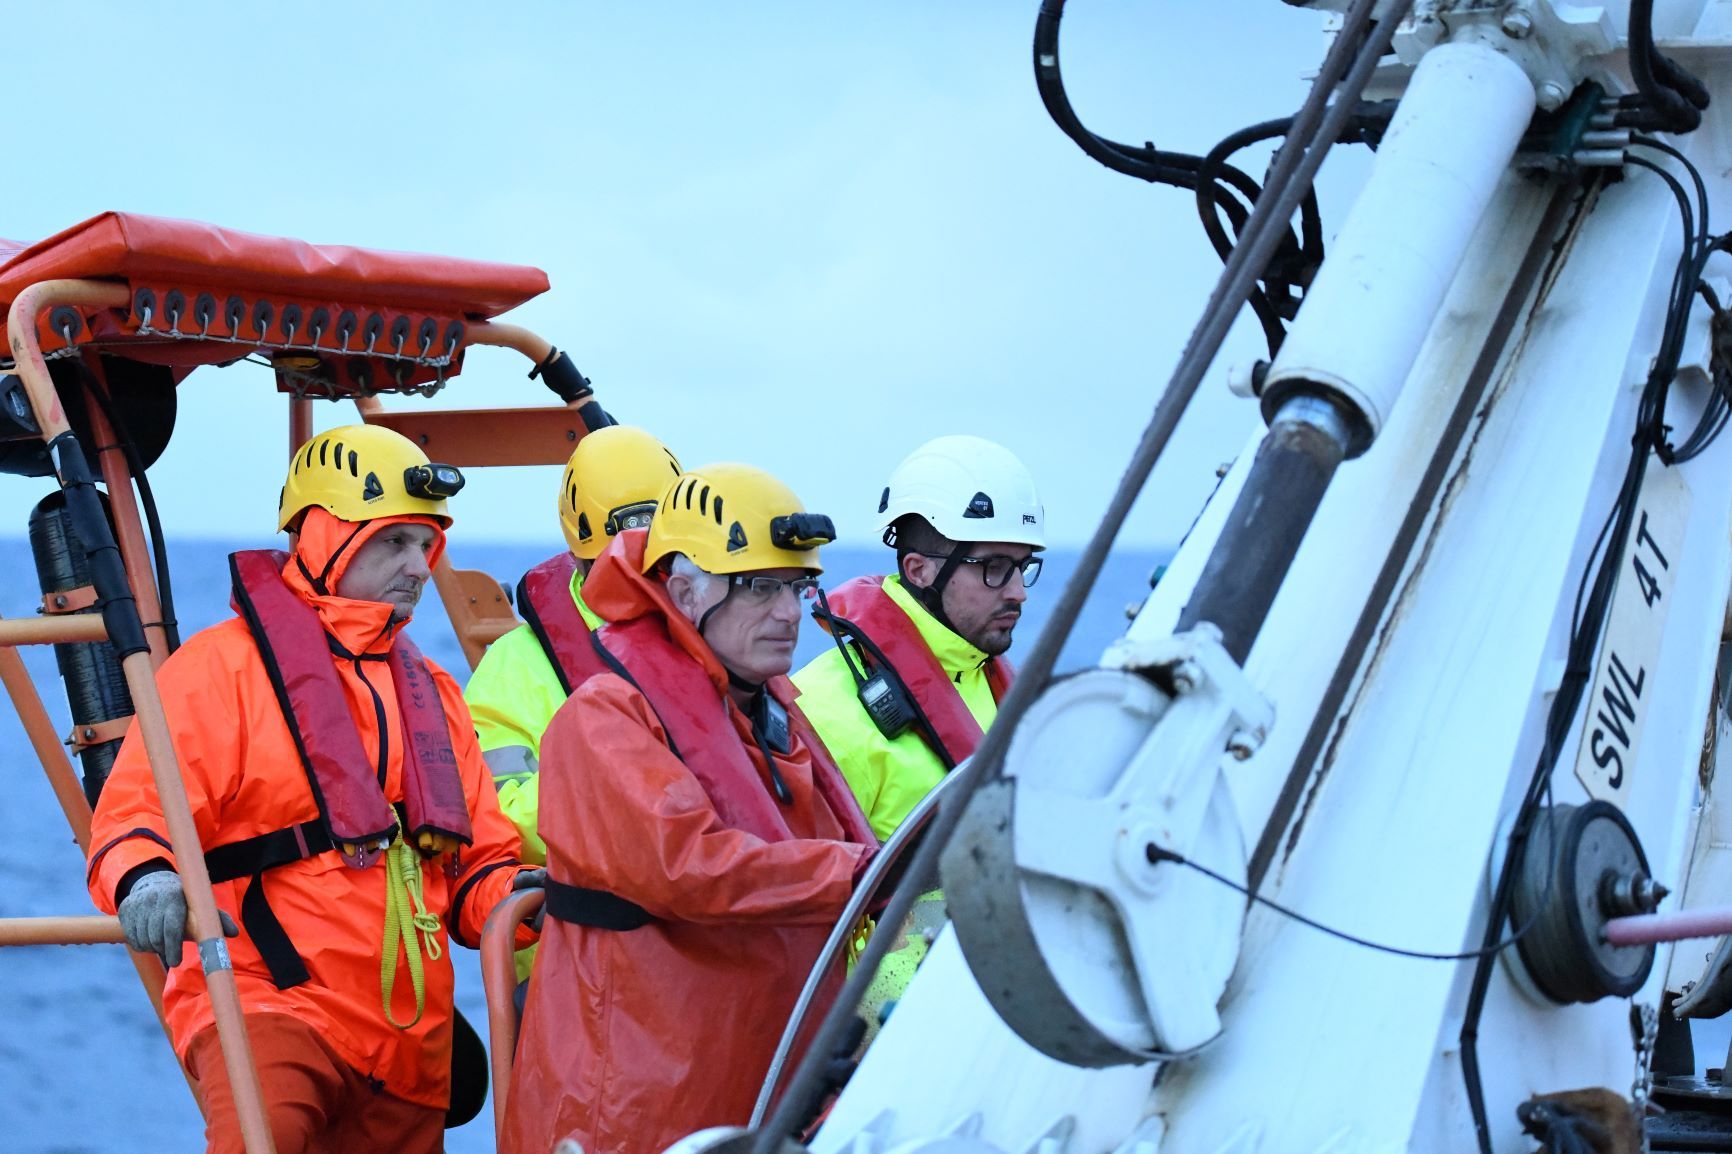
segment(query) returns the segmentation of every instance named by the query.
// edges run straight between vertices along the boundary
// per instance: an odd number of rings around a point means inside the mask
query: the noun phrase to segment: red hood
[[[383,602],[365,601],[318,593],[301,568],[317,576],[336,558],[324,580],[325,587],[334,590],[357,551],[378,531],[396,523],[411,522],[432,526],[438,534],[428,560],[429,568],[438,562],[445,545],[444,530],[429,517],[406,515],[379,518],[359,523],[343,521],[318,506],[309,509],[293,542],[290,558],[282,572],[286,583],[299,597],[318,612],[324,630],[352,653],[387,651],[404,622],[391,623],[392,605]]]
[[[659,574],[642,573],[647,529],[627,529],[617,535],[598,558],[583,583],[584,603],[607,622],[623,622],[643,617],[661,617],[671,639],[690,656],[701,663],[712,680],[723,693],[729,689],[728,672],[695,627],[674,605]]]

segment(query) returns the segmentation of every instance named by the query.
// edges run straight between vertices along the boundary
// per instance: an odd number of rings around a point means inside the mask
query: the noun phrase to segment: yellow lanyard
[[[427,912],[423,894],[421,859],[412,847],[397,836],[385,855],[386,885],[386,903],[381,962],[382,1001],[386,1018],[396,1029],[407,1030],[419,1022],[425,1007],[425,979],[423,957],[436,961],[443,955],[437,932],[442,928],[439,919]],[[392,998],[399,962],[399,946],[407,957],[415,1000],[415,1017],[406,1023],[399,1023],[392,1013]],[[422,942],[417,943],[417,930]]]

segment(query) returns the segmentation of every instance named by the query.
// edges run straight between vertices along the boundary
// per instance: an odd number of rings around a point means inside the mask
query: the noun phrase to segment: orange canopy
[[[25,248],[0,240],[0,307],[6,307],[28,285],[61,278],[121,280],[132,290],[129,309],[82,312],[71,341],[136,359],[184,367],[227,361],[256,348],[307,354],[327,362],[322,376],[340,388],[389,386],[382,380],[356,380],[356,358],[393,362],[390,375],[398,387],[454,374],[464,342],[464,322],[489,319],[547,290],[547,274],[534,267],[327,245],[256,235],[189,221],[109,212]],[[67,314],[53,310],[37,320],[44,351],[66,346]]]

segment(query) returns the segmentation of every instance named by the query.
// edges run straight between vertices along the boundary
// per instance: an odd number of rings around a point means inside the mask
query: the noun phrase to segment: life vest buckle
[[[363,843],[338,843],[338,851],[345,864],[351,869],[364,870],[370,867],[391,845],[391,838],[382,838],[377,840]]]

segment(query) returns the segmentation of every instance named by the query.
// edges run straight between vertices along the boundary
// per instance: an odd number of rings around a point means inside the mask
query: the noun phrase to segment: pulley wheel
[[[970,969],[999,1016],[1033,1048],[1072,1065],[1097,1068],[1178,1056],[1204,1046],[1219,1033],[1218,1002],[1237,959],[1246,903],[1241,895],[1194,870],[1150,856],[1150,846],[1171,850],[1243,885],[1246,861],[1241,827],[1219,765],[1220,743],[1187,746],[1185,726],[1151,741],[1164,716],[1193,704],[1183,697],[1175,703],[1146,679],[1127,671],[1096,669],[1057,681],[1027,713],[1013,736],[1001,777],[977,789],[943,857],[942,870],[950,917]]]
[[[1541,809],[1530,832],[1514,891],[1509,926],[1521,934],[1515,947],[1536,987],[1548,998],[1562,1004],[1591,1002],[1607,997],[1628,997],[1640,989],[1649,975],[1656,954],[1654,945],[1617,947],[1603,941],[1604,923],[1630,911],[1605,909],[1603,897],[1611,881],[1647,874],[1647,864],[1635,832],[1622,812],[1609,802],[1597,799],[1580,806],[1558,805]]]

